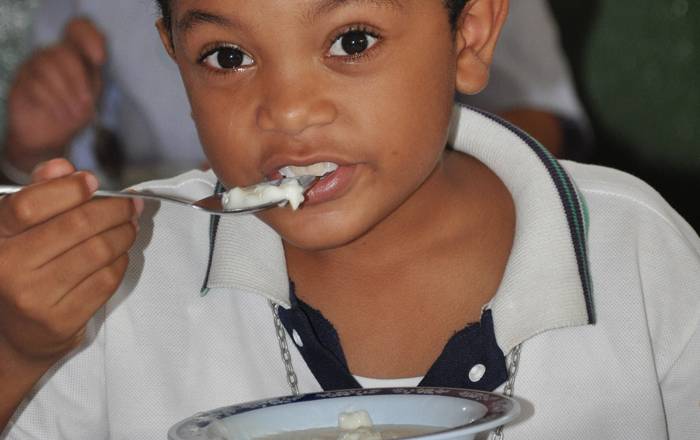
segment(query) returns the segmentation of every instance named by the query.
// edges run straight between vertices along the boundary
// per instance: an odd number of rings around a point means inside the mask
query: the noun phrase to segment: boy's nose
[[[315,91],[313,85],[304,86],[299,84],[287,84],[270,91],[267,99],[259,107],[257,113],[257,124],[263,130],[280,132],[292,135],[296,135],[311,127],[320,127],[331,123],[337,118],[337,108],[332,101],[321,96]]]

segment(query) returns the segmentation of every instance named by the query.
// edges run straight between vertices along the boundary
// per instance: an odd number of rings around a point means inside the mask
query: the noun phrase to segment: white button
[[[475,364],[471,369],[469,373],[469,377],[470,381],[475,382],[476,382],[480,381],[483,377],[486,371],[486,367],[482,364]]]
[[[300,347],[303,347],[303,342],[300,336],[296,330],[293,330],[292,335],[292,337],[296,345]]]

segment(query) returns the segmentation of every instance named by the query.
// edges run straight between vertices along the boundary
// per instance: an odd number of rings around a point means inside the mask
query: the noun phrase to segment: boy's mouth
[[[270,179],[278,179],[284,177],[296,177],[306,175],[311,175],[319,177],[319,181],[315,183],[306,191],[305,196],[304,206],[311,206],[335,199],[345,193],[352,181],[356,166],[342,165],[332,162],[318,162],[307,165],[285,165],[278,169],[273,175],[269,176]]]
[[[305,166],[298,166],[288,165],[281,168],[277,171],[284,177],[296,177],[306,175],[313,175],[322,178],[336,171],[340,167],[336,164],[331,162],[320,162]]]

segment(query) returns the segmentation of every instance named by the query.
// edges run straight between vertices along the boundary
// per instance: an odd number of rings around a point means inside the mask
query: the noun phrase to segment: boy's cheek
[[[199,112],[193,110],[193,116],[203,150],[215,173],[226,183],[232,185],[240,185],[249,183],[246,179],[245,170],[254,170],[258,168],[250,165],[252,159],[251,154],[256,152],[256,148],[244,148],[246,135],[244,129],[236,124],[236,118],[242,115],[234,116],[224,109],[216,111]],[[232,175],[245,180],[237,183],[232,180]],[[252,145],[252,138],[248,141]]]

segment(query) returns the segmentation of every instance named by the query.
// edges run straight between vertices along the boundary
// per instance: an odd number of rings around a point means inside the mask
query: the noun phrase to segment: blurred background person
[[[106,186],[123,186],[142,180],[170,176],[203,164],[204,159],[190,115],[189,105],[175,66],[161,46],[154,27],[156,13],[151,2],[136,0],[50,0],[39,4],[31,30],[34,50],[20,67],[11,87],[7,102],[8,114],[2,166],[7,178],[20,182],[36,163],[51,157],[66,156],[80,168],[97,171]],[[529,132],[560,157],[584,158],[588,153],[587,120],[575,93],[572,79],[559,44],[557,30],[545,0],[519,0],[513,3],[511,16],[504,32],[502,45],[497,52],[490,86],[479,95],[458,97],[462,101],[500,114]]]
[[[14,168],[21,173],[29,171],[37,159],[65,155],[80,168],[98,171],[107,186],[117,186],[145,179],[172,175],[201,164],[203,158],[185,95],[175,65],[163,50],[154,26],[156,12],[152,3],[138,0],[113,1],[103,0],[76,1],[70,0],[52,0],[39,3],[34,16],[31,35],[35,50],[19,68],[7,94],[7,118],[2,169]],[[70,128],[64,121],[36,118],[47,111],[50,96],[56,102],[64,90],[72,91],[91,89],[92,113],[78,112],[82,102],[76,94],[74,103],[61,102],[70,112]],[[33,125],[33,130],[63,135],[41,145],[27,143],[29,136],[26,132],[28,125]],[[86,47],[104,51],[106,57],[99,66],[85,52]],[[77,57],[83,60],[82,73],[78,72],[74,61]],[[79,26],[69,26],[76,17],[85,17]],[[69,131],[74,135],[66,142],[64,138]],[[82,129],[75,132],[70,129],[79,124]],[[32,107],[22,106],[23,102],[35,103]],[[77,43],[76,35],[84,40]],[[43,124],[30,122],[39,119]]]
[[[102,75],[101,70],[107,57],[104,38],[87,20],[74,20],[66,29],[59,42],[51,46],[37,50],[17,71],[8,93],[7,131],[2,169],[8,177],[21,181],[26,179],[22,176],[40,162],[66,153],[66,148],[88,122],[96,118],[95,109],[102,92]]]

